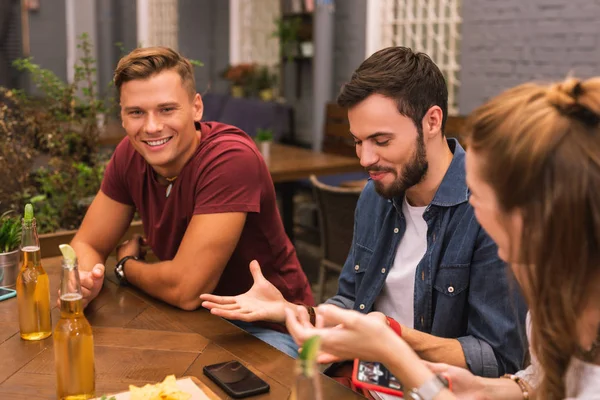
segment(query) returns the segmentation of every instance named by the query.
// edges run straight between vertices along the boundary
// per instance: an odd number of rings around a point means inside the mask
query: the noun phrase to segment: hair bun
[[[548,89],[546,95],[548,100],[557,110],[565,115],[578,120],[588,125],[595,126],[600,124],[600,116],[589,108],[580,103],[579,99],[585,92],[581,80],[574,78],[567,78],[565,81],[551,85]]]

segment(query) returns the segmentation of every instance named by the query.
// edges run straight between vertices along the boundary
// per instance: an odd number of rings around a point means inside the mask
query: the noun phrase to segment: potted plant
[[[230,66],[222,73],[222,77],[231,83],[231,93],[233,97],[240,98],[248,94],[248,86],[251,81],[255,69],[255,65],[250,63],[241,64]]]
[[[251,84],[253,93],[257,94],[260,99],[264,101],[272,101],[274,97],[274,89],[276,85],[277,81],[277,75],[271,71],[270,67],[264,66],[259,66],[255,71],[252,78],[252,84]]]
[[[270,152],[271,144],[273,141],[273,133],[271,129],[257,128],[256,141],[259,145],[259,149],[265,160],[268,160],[270,157]]]
[[[12,211],[7,211],[0,216],[0,286],[9,287],[15,287],[17,275],[19,271],[19,254],[21,238],[21,222],[19,218],[11,215]]]

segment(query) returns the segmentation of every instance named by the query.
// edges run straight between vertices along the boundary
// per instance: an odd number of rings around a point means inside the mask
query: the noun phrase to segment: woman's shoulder
[[[573,358],[566,375],[567,399],[600,400],[600,365],[589,363],[576,358]]]

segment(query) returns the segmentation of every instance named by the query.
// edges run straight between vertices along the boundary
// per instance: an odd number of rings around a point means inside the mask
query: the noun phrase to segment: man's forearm
[[[84,271],[91,271],[95,265],[99,263],[104,264],[107,258],[101,254],[91,246],[86,243],[75,240],[71,242],[71,245],[75,251],[78,259],[78,266],[79,270]]]
[[[463,350],[459,340],[453,339],[441,338],[402,326],[402,337],[419,356],[424,359],[431,362],[445,363],[463,368],[468,368]]]
[[[128,282],[152,296],[182,309],[191,310],[198,308],[202,302],[196,297],[195,299],[187,293],[185,289],[182,289],[180,280],[173,272],[172,261],[166,261],[155,263],[148,263],[141,261],[137,261],[133,259],[128,259],[125,265],[125,275]]]

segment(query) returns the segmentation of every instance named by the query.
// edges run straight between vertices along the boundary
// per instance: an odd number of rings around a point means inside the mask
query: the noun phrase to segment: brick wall
[[[460,114],[466,114],[491,97],[512,86],[531,80],[560,80],[570,72],[582,78],[600,74],[600,1],[581,0],[464,0],[462,12],[463,20],[461,54],[461,86],[459,96]]]

